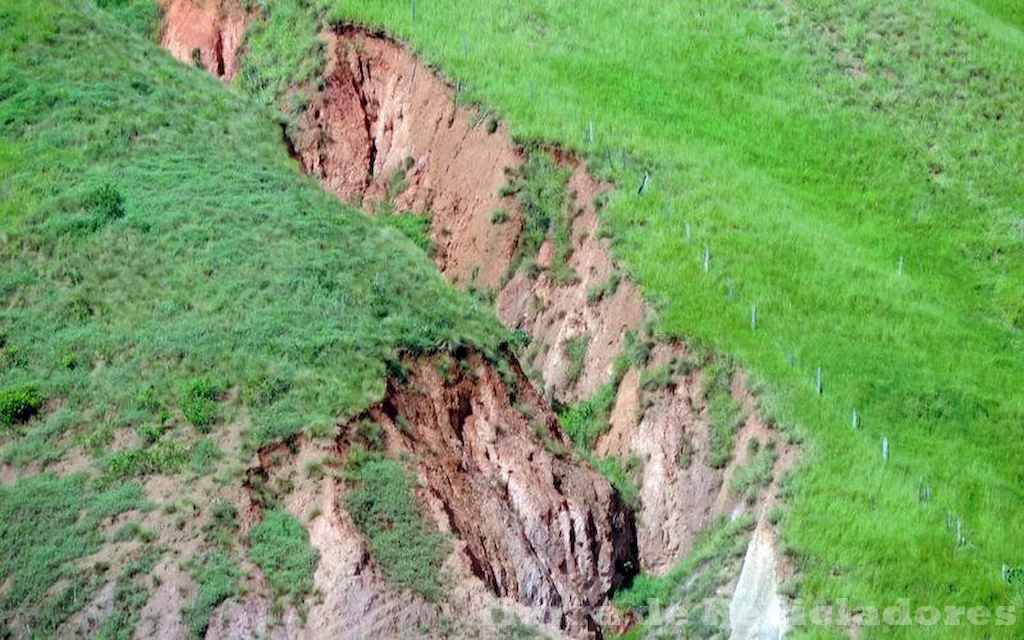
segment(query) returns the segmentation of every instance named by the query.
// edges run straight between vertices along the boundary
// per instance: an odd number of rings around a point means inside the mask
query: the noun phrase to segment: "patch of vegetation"
[[[10,426],[27,421],[39,411],[45,401],[37,385],[24,384],[0,389],[0,425]]]
[[[302,0],[252,0],[251,4],[255,5],[257,18],[249,27],[246,34],[247,53],[242,60],[235,82],[247,93],[265,104],[281,103],[291,115],[296,115],[306,106],[302,103],[289,103],[283,99],[289,89],[310,84],[316,85],[326,61],[323,41],[316,36],[320,30],[315,4]]]
[[[441,596],[442,588],[440,568],[449,547],[446,538],[424,514],[413,493],[414,477],[402,464],[379,453],[375,453],[356,448],[349,455],[344,464],[344,478],[351,486],[343,497],[343,505],[368,540],[372,554],[386,576],[397,588],[412,591],[430,600],[436,600]]]
[[[189,449],[190,458],[189,462],[190,470],[197,475],[204,475],[210,472],[217,461],[222,458],[224,454],[213,440],[209,438],[202,438],[193,443]]]
[[[107,482],[153,474],[173,474],[181,471],[190,459],[189,449],[179,440],[165,436],[152,446],[144,448],[122,450],[111,455],[106,461],[103,480]]]
[[[154,546],[148,546],[124,566],[118,576],[110,613],[95,631],[92,637],[105,640],[131,640],[135,635],[135,630],[143,607],[149,599],[151,590],[149,580],[152,570],[162,554],[162,550]]]
[[[211,502],[209,519],[203,526],[204,540],[226,552],[230,552],[234,545],[239,524],[239,515],[237,509],[231,501],[225,498],[217,498]]]
[[[589,304],[596,304],[607,298],[612,297],[616,292],[621,281],[621,277],[618,272],[613,272],[607,279],[603,281],[590,286],[586,292],[586,297]]]
[[[377,218],[387,225],[397,230],[428,255],[433,255],[435,251],[435,245],[429,233],[432,220],[432,213],[419,214],[407,211],[385,215],[379,215]]]
[[[648,391],[653,391],[665,387],[673,387],[676,383],[676,377],[674,367],[672,363],[665,363],[657,367],[645,368],[640,375],[640,385],[643,390]]]
[[[589,334],[580,334],[566,340],[563,344],[563,349],[568,361],[568,365],[566,371],[566,379],[569,385],[575,384],[579,379],[583,371],[586,357],[591,339]]]
[[[187,380],[182,386],[180,394],[180,407],[186,418],[198,429],[202,432],[207,432],[216,420],[219,397],[224,393],[224,385],[213,381],[208,375]]]
[[[45,473],[17,480],[11,485],[0,484],[0,582],[7,585],[0,598],[0,633],[14,633],[10,626],[16,619],[41,636],[52,637],[60,624],[87,603],[93,585],[88,577],[79,575],[74,562],[98,549],[103,540],[99,527],[105,519],[145,505],[145,496],[142,487],[132,482],[100,491],[89,485],[84,475],[60,476]],[[50,590],[62,580],[67,581],[67,587],[53,595]]]
[[[319,552],[310,544],[308,534],[302,523],[288,512],[277,509],[264,511],[263,519],[249,530],[249,558],[259,566],[267,578],[275,597],[286,598],[294,605],[301,606],[306,597],[314,591],[313,575],[319,562]]]
[[[600,458],[593,454],[586,454],[585,457],[591,465],[605,477],[615,489],[623,502],[638,513],[642,505],[639,493],[643,462],[637,455],[632,454],[624,458],[613,456]]]
[[[558,413],[560,423],[575,445],[584,451],[591,452],[598,439],[610,428],[610,416],[617,396],[618,386],[610,381],[604,384],[588,399],[563,408]]]
[[[189,563],[193,578],[197,583],[199,588],[194,600],[181,611],[191,638],[204,638],[209,624],[210,618],[216,608],[226,600],[241,594],[238,582],[242,574],[235,560],[225,551],[216,550],[207,554],[192,557]]]
[[[708,638],[727,633],[728,614],[717,617],[722,626],[714,625],[715,615],[705,615],[703,607],[721,601],[717,591],[737,573],[754,524],[751,516],[742,516],[733,520],[720,519],[696,536],[690,553],[663,577],[640,572],[629,587],[617,593],[613,600],[620,609],[633,612],[644,618],[654,605],[665,607],[668,603],[677,604],[689,614],[683,627],[660,630],[687,637]],[[657,634],[659,629],[645,622],[640,625],[643,630]]]
[[[99,8],[104,9],[139,36],[155,41],[159,38],[162,12],[159,3],[155,0],[96,0],[96,4]]]
[[[640,368],[646,365],[654,346],[654,342],[650,340],[645,339],[638,335],[636,331],[630,330],[625,333],[623,345],[623,354],[626,359],[632,366]]]
[[[288,393],[292,388],[294,379],[289,375],[261,373],[249,379],[243,387],[242,396],[243,402],[251,408],[262,409],[273,404]]]
[[[750,459],[746,465],[738,466],[734,471],[730,483],[730,490],[736,494],[741,494],[751,488],[765,487],[770,483],[775,462],[778,457],[775,441],[771,441],[763,447],[757,446],[757,441],[753,439],[749,441],[755,445],[751,447]]]
[[[510,220],[510,214],[506,208],[500,208],[492,213],[490,220],[492,224],[502,224]]]
[[[735,431],[741,425],[744,418],[742,408],[732,395],[731,386],[734,369],[732,363],[724,359],[719,359],[710,363],[705,369],[703,394],[706,401],[710,423],[709,436],[710,441],[709,464],[717,468],[724,467],[732,457]]]
[[[540,150],[531,150],[523,164],[515,170],[510,170],[509,180],[499,193],[503,196],[515,195],[523,209],[523,230],[510,270],[514,272],[526,263],[535,259],[545,239],[552,237],[554,252],[549,268],[554,284],[564,284],[576,277],[568,265],[568,259],[571,254],[571,225],[563,213],[566,202],[568,181],[572,171],[558,165],[550,155]]]

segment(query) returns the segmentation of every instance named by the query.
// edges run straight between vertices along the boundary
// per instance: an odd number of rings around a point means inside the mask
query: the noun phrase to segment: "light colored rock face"
[[[772,534],[768,528],[759,526],[755,531],[747,550],[729,610],[731,637],[736,640],[777,640],[783,638],[787,630],[788,618],[784,602],[778,591],[779,580],[775,557],[776,553]]]

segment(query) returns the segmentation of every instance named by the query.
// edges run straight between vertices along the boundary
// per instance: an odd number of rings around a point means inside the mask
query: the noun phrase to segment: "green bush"
[[[136,433],[147,446],[158,441],[163,434],[164,430],[163,426],[158,424],[145,423],[136,428]]]
[[[40,410],[45,400],[37,386],[32,384],[26,384],[0,389],[0,424],[8,426],[26,422]]]
[[[710,364],[706,369],[703,393],[707,402],[710,421],[710,450],[709,461],[712,466],[718,468],[725,467],[732,455],[734,433],[744,419],[742,408],[731,394],[731,384],[734,368],[731,362],[719,360]]]
[[[591,337],[587,334],[581,334],[568,339],[563,345],[564,350],[568,361],[568,367],[566,373],[567,382],[571,385],[576,383],[579,379],[583,371]]]
[[[189,465],[192,472],[200,475],[208,473],[212,468],[214,463],[222,457],[223,453],[214,441],[209,438],[202,438],[194,443],[190,448],[190,460]]]
[[[587,289],[586,296],[589,304],[595,304],[614,295],[621,281],[621,276],[617,273],[612,273],[605,281],[592,285]]]
[[[188,379],[182,386],[180,397],[180,408],[187,419],[202,432],[208,431],[210,426],[216,421],[218,398],[224,391],[223,386],[215,382],[207,376]]]
[[[123,218],[125,213],[123,196],[114,186],[107,184],[93,192],[87,200],[87,206],[101,221],[111,221]]]
[[[177,440],[165,437],[152,446],[147,448],[123,450],[113,454],[107,461],[104,476],[105,480],[112,481],[132,477],[138,477],[156,473],[161,474],[172,474],[181,470],[189,458],[189,450]]]
[[[576,446],[585,452],[590,452],[596,443],[597,439],[606,432],[610,425],[610,416],[617,394],[617,385],[608,382],[602,385],[592,397],[588,399],[564,408],[557,414],[562,427]]]
[[[260,374],[249,379],[243,389],[243,400],[248,407],[255,408],[264,408],[272,404],[291,390],[293,381],[288,377],[280,375]]]

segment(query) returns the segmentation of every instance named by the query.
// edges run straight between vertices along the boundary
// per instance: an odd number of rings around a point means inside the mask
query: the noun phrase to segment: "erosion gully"
[[[647,339],[644,328],[653,313],[632,281],[621,277],[607,240],[599,236],[599,195],[614,187],[593,178],[574,154],[551,146],[546,150],[571,173],[565,212],[570,228],[572,282],[556,284],[546,269],[555,251],[549,239],[540,247],[536,270],[510,270],[524,232],[522,210],[514,195],[501,196],[510,171],[523,164],[527,152],[512,141],[504,124],[492,122],[476,108],[457,105],[454,87],[399,42],[382,33],[351,24],[323,32],[326,54],[323,84],[313,94],[288,136],[290,151],[305,171],[344,201],[375,211],[430,212],[437,267],[452,283],[494,292],[496,314],[507,327],[528,332],[533,347],[519,356],[534,380],[527,379],[515,354],[509,354],[513,374],[502,373],[478,354],[464,351],[453,358],[410,358],[404,380],[389,380],[384,400],[355,420],[339,426],[335,442],[293,441],[264,449],[247,477],[252,502],[246,522],[258,522],[264,496],[271,488],[293,513],[324,512],[310,524],[311,541],[322,553],[315,580],[322,595],[300,630],[294,616],[286,620],[283,634],[374,636],[434,628],[454,618],[466,635],[495,624],[490,611],[500,608],[555,635],[598,637],[606,630],[623,631],[631,624],[608,601],[639,570],[663,575],[689,552],[695,535],[717,518],[751,514],[756,522],[746,554],[721,592],[730,594],[729,623],[733,637],[785,633],[785,610],[777,587],[794,569],[777,554],[777,538],[767,514],[776,501],[776,482],[799,453],[764,422],[739,370],[732,376],[730,392],[743,413],[728,464],[712,465],[709,408],[704,394],[704,363],[673,368],[670,383],[644,389],[637,365],[620,378],[608,430],[594,445],[595,454],[636,460],[639,508],[624,504],[610,484],[572,451],[573,446],[558,425],[551,402],[569,404],[588,398],[612,377],[628,331]],[[345,454],[364,419],[381,425],[388,452],[407,455],[421,482],[417,492],[435,522],[455,540],[444,568],[451,581],[451,597],[439,606],[389,588],[338,498],[345,490],[343,479],[302,477],[303,464],[327,454]],[[231,81],[243,57],[246,26],[256,16],[234,1],[165,0],[162,44],[177,58]],[[751,456],[752,442],[779,447],[770,485],[753,498],[730,492],[730,477]],[[260,629],[268,605],[254,596],[231,606],[232,632]],[[695,360],[682,341],[661,341],[649,354],[648,368]],[[587,345],[581,371],[575,373],[566,345],[583,335]],[[504,221],[492,217],[500,209],[509,213]],[[605,295],[587,295],[601,285]]]

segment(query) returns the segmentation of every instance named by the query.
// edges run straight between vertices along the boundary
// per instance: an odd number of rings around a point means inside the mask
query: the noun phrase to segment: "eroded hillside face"
[[[631,514],[617,502],[607,482],[578,460],[546,450],[537,427],[521,428],[504,387],[491,370],[474,381],[447,381],[418,365],[418,394],[391,383],[386,400],[370,414],[388,427],[388,449],[414,453],[426,500],[439,524],[459,539],[453,561],[475,579],[458,588],[534,606],[597,606],[623,581],[627,549],[635,549],[639,567],[657,574],[666,572],[690,551],[695,535],[718,516],[754,515],[758,540],[774,539],[767,516],[777,479],[795,458],[795,448],[780,444],[769,488],[753,499],[732,493],[729,481],[738,464],[747,463],[751,440],[763,447],[778,438],[760,416],[739,372],[729,381],[730,393],[743,412],[725,462],[712,459],[711,416],[701,362],[683,368],[674,364],[696,360],[684,343],[658,344],[645,364],[633,364],[618,386],[609,430],[595,444],[598,455],[638,459],[639,513]],[[599,195],[612,187],[593,178],[573,155],[552,149],[556,162],[571,171],[565,214],[570,221],[572,281],[556,283],[547,271],[554,249],[549,239],[539,248],[536,273],[510,269],[523,237],[523,215],[516,197],[500,195],[510,173],[523,163],[527,153],[512,142],[504,126],[458,103],[457,91],[396,41],[359,27],[344,26],[323,34],[327,60],[322,91],[314,91],[289,142],[303,168],[341,198],[373,210],[386,198],[397,211],[431,212],[437,266],[454,283],[492,290],[498,315],[507,326],[530,334],[534,347],[522,356],[545,397],[569,404],[589,397],[611,379],[628,331],[640,335],[651,313],[634,284],[619,276],[608,242],[599,235]],[[555,423],[550,407],[538,399],[534,419],[557,447],[571,447]],[[573,634],[596,632],[592,620],[562,614],[540,618]],[[759,629],[760,613],[741,601],[733,617],[737,628]],[[670,380],[645,388],[640,369],[668,368]],[[582,338],[588,345],[575,376],[567,345]],[[774,567],[760,582],[770,592],[778,583],[782,570]],[[407,434],[393,428],[394,415],[405,415],[414,428]],[[600,297],[591,293],[614,278],[617,284]],[[507,210],[508,221],[495,223],[493,213]],[[202,41],[188,43],[205,51]]]
[[[164,17],[160,43],[178,59],[201,67],[217,76],[229,81],[233,79],[238,69],[238,55],[244,39],[248,17],[240,2],[232,0],[220,2],[195,2],[191,0],[161,0]]]
[[[624,585],[638,565],[633,516],[602,476],[575,458],[553,415],[519,370],[503,377],[481,356],[469,353],[460,358],[436,357],[407,361],[404,379],[389,379],[385,400],[340,429],[334,447],[300,440],[267,448],[259,453],[260,464],[248,470],[249,520],[257,521],[265,495],[273,495],[298,514],[319,506],[323,513],[310,526],[311,539],[323,560],[315,578],[325,600],[309,611],[306,632],[315,637],[393,636],[412,628],[436,628],[440,609],[390,589],[366,551],[359,531],[339,501],[348,487],[343,479],[329,474],[320,479],[303,478],[302,470],[310,460],[348,456],[352,446],[361,446],[359,427],[369,422],[380,426],[379,447],[392,456],[405,458],[422,482],[418,495],[441,530],[449,534],[455,545],[444,566],[452,581],[453,601],[465,607],[467,634],[475,624],[486,625],[492,608],[523,609],[522,618],[545,623],[574,635],[596,635],[595,613],[612,591]]]

